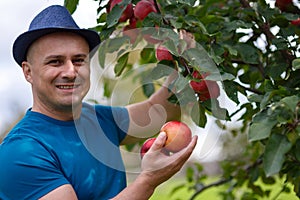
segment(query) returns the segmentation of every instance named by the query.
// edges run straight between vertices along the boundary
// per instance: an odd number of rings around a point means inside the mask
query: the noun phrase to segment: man
[[[61,6],[54,5],[47,8],[38,14],[31,23],[28,31],[20,35],[14,43],[13,54],[16,61],[23,69],[24,77],[32,85],[33,104],[24,117],[12,130],[4,140],[0,147],[0,199],[109,199],[136,200],[147,199],[151,196],[158,185],[167,180],[179,170],[190,156],[196,144],[196,136],[187,147],[179,152],[172,155],[165,155],[162,150],[166,139],[165,133],[160,133],[152,147],[145,155],[142,161],[141,172],[133,183],[126,187],[126,181],[124,169],[119,149],[119,145],[135,142],[142,138],[144,133],[155,132],[168,120],[178,117],[179,107],[168,102],[169,93],[167,88],[163,87],[146,101],[124,107],[112,107],[100,105],[93,106],[82,102],[90,87],[90,75],[89,60],[95,49],[100,42],[96,32],[79,28],[65,8]]]

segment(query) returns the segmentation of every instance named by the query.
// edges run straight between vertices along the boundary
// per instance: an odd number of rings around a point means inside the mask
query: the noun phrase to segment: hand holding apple
[[[161,132],[155,140],[155,141],[149,150],[147,154],[145,154],[142,160],[141,166],[142,170],[138,178],[140,182],[149,184],[155,187],[167,180],[179,171],[188,159],[192,153],[197,143],[197,136],[193,136],[193,137],[187,147],[176,153],[168,155],[165,155],[163,151],[167,138],[167,134],[165,132]]]
[[[167,139],[164,148],[169,151],[173,153],[175,153],[181,150],[187,146],[191,141],[192,135],[192,133],[190,129],[185,123],[178,121],[169,121],[162,126],[161,131],[161,132],[165,132],[167,136]]]
[[[166,140],[161,151],[166,155],[170,152],[175,153],[181,150],[186,147],[190,143],[192,138],[192,134],[190,129],[185,123],[177,121],[170,121],[166,123],[161,127],[161,132],[164,132],[166,135]],[[156,138],[148,138],[144,143],[141,148],[140,153],[142,159],[144,155],[144,154],[149,151],[149,150],[153,144],[155,142]]]
[[[141,158],[143,158],[144,154],[150,149],[156,138],[150,138],[146,140],[143,144],[140,151]]]

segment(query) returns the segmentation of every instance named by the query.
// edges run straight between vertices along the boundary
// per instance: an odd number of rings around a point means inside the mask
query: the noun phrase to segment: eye
[[[73,59],[73,63],[74,65],[78,65],[78,66],[86,64],[86,59],[82,58],[75,58],[77,59]]]
[[[62,64],[62,61],[58,59],[53,59],[51,60],[50,60],[46,63],[49,65],[57,65],[55,66]]]

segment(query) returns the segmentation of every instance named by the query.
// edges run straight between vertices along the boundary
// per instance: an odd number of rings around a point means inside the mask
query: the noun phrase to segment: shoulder
[[[102,105],[100,104],[92,105],[84,102],[82,111],[84,115],[90,115],[92,114],[97,115],[98,119],[99,117],[112,118],[124,118],[124,116],[127,120],[128,116],[128,111],[126,107],[120,106],[116,106]]]
[[[0,170],[0,187],[3,193],[4,191],[8,197],[12,199],[22,199],[20,198],[36,199],[52,190],[60,185],[68,183],[64,178],[60,171],[60,167],[55,156],[50,152],[48,147],[36,138],[35,138],[23,133],[21,134],[16,133],[21,129],[17,129],[14,133],[6,138],[0,146],[0,161],[1,165]],[[1,198],[1,190],[0,192],[0,200]]]

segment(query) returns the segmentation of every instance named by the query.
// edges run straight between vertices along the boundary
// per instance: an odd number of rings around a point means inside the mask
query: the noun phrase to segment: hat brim
[[[28,49],[34,41],[45,35],[57,32],[70,32],[78,34],[85,38],[88,43],[90,49],[90,53],[93,55],[96,51],[95,49],[100,43],[100,39],[98,34],[94,31],[87,29],[77,29],[57,28],[44,28],[46,29],[41,29],[29,31],[22,34],[16,39],[13,45],[13,56],[17,63],[21,66],[23,61],[26,61],[26,57]]]

